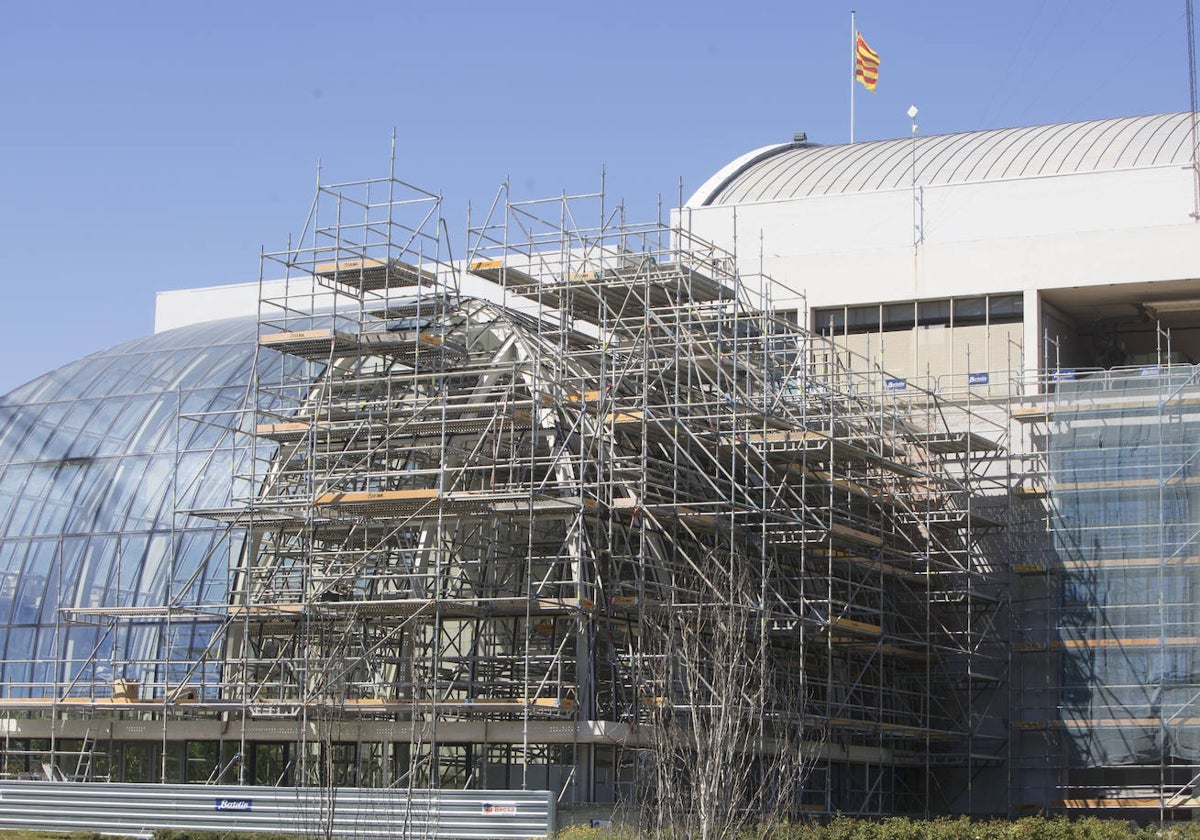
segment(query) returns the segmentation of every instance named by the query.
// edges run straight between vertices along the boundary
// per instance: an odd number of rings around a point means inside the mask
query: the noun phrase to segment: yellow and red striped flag
[[[861,34],[856,32],[855,65],[855,79],[862,84],[869,91],[875,91],[878,78],[878,71],[880,62],[879,55],[868,46]]]

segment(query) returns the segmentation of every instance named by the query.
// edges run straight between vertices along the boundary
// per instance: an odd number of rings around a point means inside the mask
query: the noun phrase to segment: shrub
[[[1089,817],[1073,820],[1063,817],[1024,817],[1016,820],[994,819],[973,821],[966,817],[919,820],[903,817],[893,817],[880,820],[860,819],[838,816],[824,824],[810,823],[760,825],[741,831],[735,840],[1200,840],[1200,824],[1141,828],[1124,821]],[[651,840],[651,835],[620,827],[594,829],[584,826],[571,826],[557,833],[560,840]],[[690,838],[668,836],[665,840],[690,840]]]

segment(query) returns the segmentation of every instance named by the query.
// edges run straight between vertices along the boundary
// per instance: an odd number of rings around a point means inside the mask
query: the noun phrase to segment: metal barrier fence
[[[548,791],[393,790],[358,788],[304,788],[15,781],[0,781],[0,828],[72,832],[86,830],[149,838],[156,829],[275,832],[304,836],[416,838],[534,838],[549,836],[554,827],[554,800]]]

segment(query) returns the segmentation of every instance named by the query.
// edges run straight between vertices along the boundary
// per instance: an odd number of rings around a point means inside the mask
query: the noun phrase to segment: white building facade
[[[1171,331],[1171,348],[1180,360],[1200,358],[1193,323],[1200,311],[1194,280],[1200,273],[1200,228],[1196,224],[1197,178],[1193,163],[1192,114],[1174,114],[830,146],[789,143],[762,148],[734,161],[710,178],[679,211],[680,225],[718,244],[738,241],[744,272],[761,272],[775,280],[771,292],[775,308],[807,310],[811,328],[845,338],[847,345],[899,377],[930,377],[934,388],[961,387],[969,374],[990,372],[993,384],[1004,374],[1049,367],[1108,367],[1145,361],[1166,349],[1154,322]]]

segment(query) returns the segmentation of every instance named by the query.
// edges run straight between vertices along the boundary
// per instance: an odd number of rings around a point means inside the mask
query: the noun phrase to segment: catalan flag
[[[868,91],[874,91],[878,80],[878,71],[880,62],[879,55],[868,46],[861,34],[856,32],[855,59],[855,80],[863,84]]]

